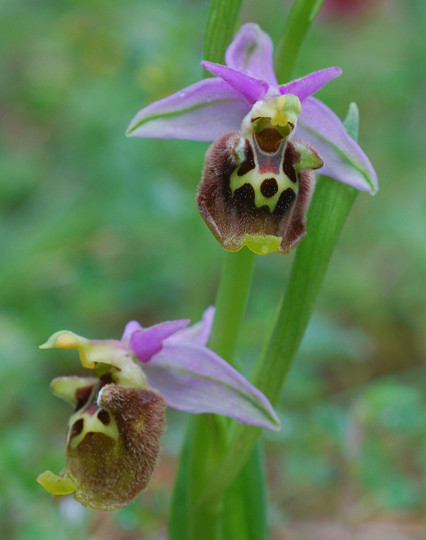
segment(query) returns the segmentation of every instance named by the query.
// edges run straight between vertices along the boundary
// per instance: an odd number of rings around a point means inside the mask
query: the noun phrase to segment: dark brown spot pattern
[[[237,209],[244,212],[249,211],[254,212],[256,211],[255,198],[255,193],[254,189],[252,185],[247,183],[242,186],[234,191],[233,195],[234,203]]]
[[[102,409],[97,413],[97,417],[101,423],[105,425],[109,425],[111,420],[109,413],[104,409]]]
[[[283,169],[285,174],[293,183],[297,183],[297,176],[296,172],[294,168],[294,164],[300,160],[300,154],[296,151],[291,143],[287,144],[284,156]]]
[[[287,188],[286,190],[282,192],[280,196],[276,206],[274,210],[274,214],[279,215],[284,215],[292,206],[296,198],[296,194],[291,188]]]
[[[81,434],[84,428],[84,419],[82,418],[80,418],[73,424],[71,429],[70,438],[71,439]]]
[[[87,386],[81,387],[76,390],[75,394],[75,398],[77,401],[76,407],[76,411],[80,409],[86,405],[91,395],[91,393],[93,389],[93,385],[89,385]]]
[[[275,178],[268,178],[263,181],[260,187],[261,192],[264,197],[269,198],[273,197],[278,191],[278,184]]]
[[[237,172],[238,177],[239,176],[243,176],[244,175],[251,170],[255,168],[254,154],[253,151],[252,147],[249,141],[246,138],[245,145],[245,154],[243,163],[242,163]]]

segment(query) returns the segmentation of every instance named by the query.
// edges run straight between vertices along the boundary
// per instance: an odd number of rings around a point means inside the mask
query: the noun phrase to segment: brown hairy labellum
[[[68,474],[78,482],[81,487],[74,493],[75,498],[87,507],[105,510],[110,510],[128,505],[139,492],[146,487],[153,473],[160,450],[160,440],[164,425],[165,401],[157,391],[134,388],[123,388],[115,384],[108,384],[102,389],[96,414],[99,422],[104,426],[109,414],[109,423],[115,423],[118,431],[118,437],[114,438],[102,431],[87,431],[79,444],[73,449],[71,438],[67,450],[66,466]]]
[[[160,441],[164,426],[164,419],[166,404],[162,396],[153,389],[123,387],[113,382],[110,376],[106,375],[99,380],[93,379],[94,383],[90,385],[87,378],[77,388],[79,377],[63,377],[53,381],[53,386],[64,386],[73,384],[74,398],[70,400],[76,404],[76,410],[70,419],[67,434],[66,461],[64,475],[72,480],[76,487],[74,493],[75,499],[89,508],[99,510],[114,510],[128,505],[141,490],[145,488],[153,473],[160,451]]]
[[[289,253],[305,235],[305,215],[313,189],[315,176],[312,170],[306,170],[304,163],[305,154],[310,156],[310,169],[322,166],[322,162],[315,150],[303,143],[297,141],[289,142],[281,138],[281,142],[277,143],[278,137],[273,137],[273,130],[269,129],[258,134],[250,140],[242,138],[239,132],[228,133],[213,143],[207,152],[203,173],[197,196],[199,210],[208,227],[226,250],[237,251],[246,243],[247,237],[278,237],[279,241],[278,251],[284,254]],[[315,167],[311,165],[314,157]]]

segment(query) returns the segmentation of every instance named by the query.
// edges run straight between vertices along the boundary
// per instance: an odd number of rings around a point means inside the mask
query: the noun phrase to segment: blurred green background
[[[203,31],[208,7],[207,0],[79,0],[59,2],[51,0],[1,0],[0,5],[0,330],[2,381],[0,420],[0,526],[2,538],[28,540],[164,538],[168,502],[187,416],[170,410],[162,460],[152,484],[129,508],[112,514],[90,512],[69,499],[53,500],[34,480],[46,467],[58,473],[63,467],[63,439],[70,408],[49,393],[49,381],[57,375],[81,372],[76,354],[37,350],[55,330],[66,328],[89,337],[120,337],[124,324],[133,317],[145,325],[186,316],[198,321],[205,307],[214,301],[223,252],[197,214],[194,198],[207,144],[182,141],[128,139],[123,135],[129,121],[139,108],[200,79]],[[422,489],[426,463],[425,366],[425,277],[426,263],[424,187],[425,3],[421,0],[352,2],[352,12],[341,9],[345,3],[334,0],[317,20],[299,55],[295,76],[333,65],[342,67],[344,75],[317,94],[343,118],[351,100],[358,103],[361,115],[360,142],[377,169],[381,190],[375,198],[361,193],[344,229],[313,318],[278,408],[284,427],[278,435],[265,435],[270,481],[270,538],[290,540],[421,539],[425,501]],[[247,319],[239,344],[239,359],[249,373],[270,324],[293,259],[275,254],[258,259]],[[277,42],[290,4],[283,0],[245,1],[241,20],[258,22]]]

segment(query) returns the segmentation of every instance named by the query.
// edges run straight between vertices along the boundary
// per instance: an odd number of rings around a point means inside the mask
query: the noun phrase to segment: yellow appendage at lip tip
[[[63,477],[55,474],[50,471],[46,471],[37,476],[37,481],[45,490],[54,495],[60,496],[70,494],[74,492],[77,488],[77,485],[75,481],[69,477]]]
[[[244,245],[253,252],[258,255],[265,255],[272,252],[277,251],[283,238],[271,235],[251,234],[245,234],[243,244]]]

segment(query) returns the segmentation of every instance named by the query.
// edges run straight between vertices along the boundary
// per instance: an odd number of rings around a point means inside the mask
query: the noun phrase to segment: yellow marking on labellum
[[[74,492],[77,489],[78,485],[71,477],[67,476],[60,476],[53,473],[47,470],[39,475],[37,478],[37,481],[45,490],[54,495],[58,495],[58,496],[70,494]]]
[[[78,446],[88,433],[101,433],[118,442],[119,436],[119,431],[114,417],[110,413],[110,422],[106,425],[98,418],[97,414],[89,414],[78,412],[70,416],[69,425],[69,444],[73,449]],[[84,422],[82,429],[77,434],[73,436],[73,425],[81,420]],[[99,408],[98,410],[95,412],[99,412]]]
[[[233,172],[230,178],[230,187],[233,193],[245,184],[249,184],[253,187],[255,195],[254,203],[257,209],[266,205],[272,213],[273,212],[279,200],[280,196],[285,190],[289,188],[297,194],[297,187],[282,171],[278,174],[273,174],[268,172],[261,174],[255,169],[253,169],[242,176],[237,175],[238,170]],[[278,188],[274,195],[267,197],[262,193],[262,184],[266,181],[270,180],[274,178],[277,184]]]

